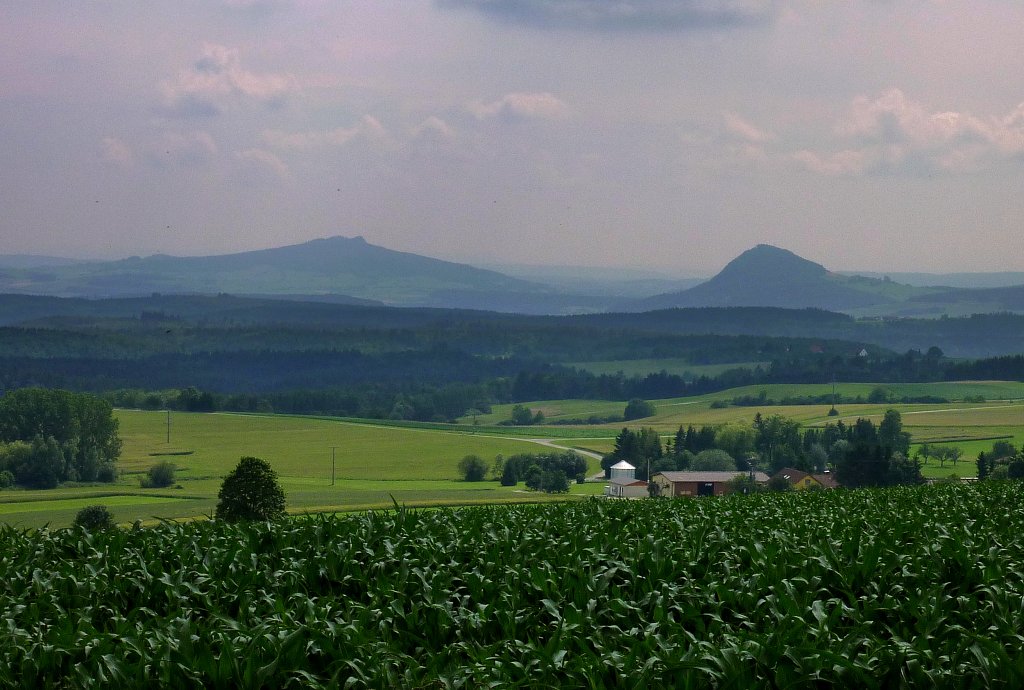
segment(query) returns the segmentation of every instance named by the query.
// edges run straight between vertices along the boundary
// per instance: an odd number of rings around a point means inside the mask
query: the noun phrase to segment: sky
[[[147,254],[204,255],[268,248],[336,235],[357,236],[384,247],[464,262],[647,267],[683,277],[712,275],[737,254],[761,242],[783,247],[836,271],[1024,271],[1024,4],[1018,0],[24,0],[0,0],[0,252],[108,259]]]

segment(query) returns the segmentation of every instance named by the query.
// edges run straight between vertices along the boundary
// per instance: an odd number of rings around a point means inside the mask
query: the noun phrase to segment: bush
[[[242,457],[235,469],[224,479],[218,495],[218,503],[216,509],[215,518],[233,522],[248,520],[273,520],[283,517],[285,513],[285,500],[284,493],[277,480],[277,474],[265,460],[253,457]]]
[[[111,462],[106,463],[102,463],[97,472],[97,481],[107,483],[112,483],[116,481],[117,477],[117,472],[116,465]]]
[[[140,479],[140,483],[143,488],[165,488],[173,485],[175,481],[175,468],[174,464],[167,461],[162,461],[151,467],[145,476]]]
[[[0,471],[0,489],[8,488],[14,485],[14,475],[8,470]]]
[[[626,406],[624,411],[623,418],[626,421],[654,416],[656,413],[656,409],[654,405],[646,400],[635,398],[629,401]]]
[[[484,481],[488,470],[487,465],[482,458],[476,455],[468,455],[458,462],[458,471],[464,480],[470,482]]]
[[[84,529],[88,531],[95,531],[113,528],[114,524],[113,517],[105,505],[93,505],[81,509],[76,515],[73,525]]]
[[[541,474],[540,489],[547,493],[568,493],[569,489],[569,484],[568,479],[564,473],[556,469],[545,471]]]

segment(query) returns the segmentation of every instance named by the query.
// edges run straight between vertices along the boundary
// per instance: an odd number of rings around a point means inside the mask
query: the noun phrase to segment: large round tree
[[[224,479],[218,495],[219,500],[216,509],[216,518],[231,521],[256,520],[272,520],[282,517],[285,513],[285,496],[277,480],[277,474],[265,460],[253,457],[242,457],[235,469]]]

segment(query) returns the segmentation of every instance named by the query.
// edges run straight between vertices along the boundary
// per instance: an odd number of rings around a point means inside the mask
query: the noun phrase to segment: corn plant
[[[622,687],[737,688],[760,687],[1024,687],[1024,485],[1015,481],[978,484],[856,491],[751,495],[702,500],[594,501],[568,504],[425,511],[397,510],[339,518],[313,517],[280,522],[170,524],[139,530],[0,531],[0,687],[452,687]]]

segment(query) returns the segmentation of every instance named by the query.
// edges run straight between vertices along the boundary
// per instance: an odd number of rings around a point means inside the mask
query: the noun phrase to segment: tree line
[[[652,428],[624,429],[616,436],[614,449],[601,460],[607,477],[613,465],[624,460],[636,468],[636,478],[646,480],[656,472],[689,470],[746,472],[754,468],[772,474],[788,466],[810,473],[819,473],[831,469],[840,483],[846,487],[881,486],[922,482],[920,459],[910,457],[911,434],[903,430],[901,415],[890,408],[878,425],[868,419],[858,419],[851,425],[840,422],[804,429],[797,421],[777,415],[765,416],[757,414],[751,424],[731,423],[718,426],[709,425],[680,427],[672,438],[663,443],[658,433]]]
[[[92,395],[59,390],[31,388],[9,392],[0,397],[0,475],[0,485],[13,483],[34,488],[52,488],[63,482],[74,481],[90,482],[95,481],[112,482],[116,477],[115,463],[120,454],[122,443],[118,435],[118,424],[108,402]]]

